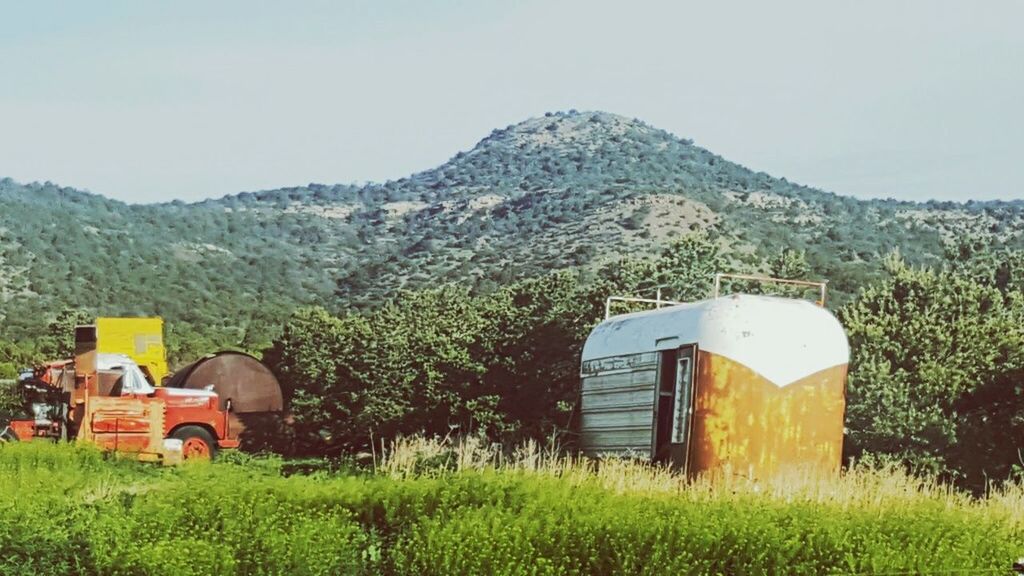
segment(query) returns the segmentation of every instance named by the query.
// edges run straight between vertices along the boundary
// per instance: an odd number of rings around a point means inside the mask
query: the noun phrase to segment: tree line
[[[454,285],[405,293],[377,311],[331,314],[319,307],[296,311],[265,358],[280,378],[290,398],[295,420],[291,448],[300,452],[336,454],[367,450],[374,438],[416,433],[435,435],[482,433],[505,443],[559,432],[571,442],[579,383],[578,358],[587,333],[603,318],[605,296],[612,294],[649,294],[659,285],[668,299],[691,300],[707,297],[713,274],[729,265],[715,237],[699,233],[673,242],[656,260],[620,260],[590,277],[565,271],[514,283],[488,295],[474,295]],[[848,388],[846,458],[899,463],[915,471],[975,485],[1021,472],[1024,406],[1024,252],[992,248],[978,241],[965,241],[949,249],[941,266],[910,266],[895,252],[885,259],[885,278],[862,289],[854,300],[835,311],[848,333],[852,351]],[[808,269],[802,253],[785,250],[753,268],[782,277],[806,277]],[[743,285],[730,290],[755,291],[755,286]]]
[[[275,447],[292,454],[342,455],[367,450],[375,440],[405,434],[480,434],[507,443],[559,433],[570,444],[575,423],[580,349],[589,332],[603,317],[606,296],[613,294],[652,295],[659,286],[665,298],[688,301],[708,297],[714,272],[731,268],[789,278],[805,278],[811,273],[804,253],[786,248],[763,260],[740,262],[724,255],[722,237],[702,232],[679,238],[654,259],[623,259],[593,271],[559,271],[480,294],[455,284],[401,293],[377,309],[333,313],[319,306],[297,309],[262,356],[279,377],[289,399],[292,421]],[[899,463],[913,470],[973,485],[1024,474],[1024,253],[971,238],[949,246],[940,264],[910,266],[896,251],[883,260],[884,278],[863,287],[855,298],[834,311],[848,333],[852,353],[848,384],[846,458]],[[69,355],[71,327],[84,319],[80,310],[60,314],[46,333],[24,347],[0,341],[0,379],[14,377],[18,369],[40,359]],[[178,352],[202,348],[187,326],[168,326]],[[763,288],[752,285],[732,285],[726,290],[752,292]]]

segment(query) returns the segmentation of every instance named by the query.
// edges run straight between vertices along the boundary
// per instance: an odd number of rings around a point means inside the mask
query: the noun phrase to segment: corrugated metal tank
[[[594,329],[586,342],[582,355],[581,442],[585,455],[630,455],[666,463],[693,474],[722,471],[759,477],[795,466],[837,471],[841,463],[846,378],[849,350],[845,333],[836,318],[825,309],[806,301],[765,296],[735,295],[609,318]]]
[[[278,381],[271,371],[257,359],[247,354],[229,351],[209,355],[174,372],[165,385],[169,387],[201,389],[211,386],[218,395],[221,403],[220,409],[224,410],[229,400],[233,413],[248,413],[275,412],[283,410],[283,400],[281,388]]]
[[[220,398],[220,410],[226,410],[229,400],[231,404],[228,436],[241,442],[241,449],[250,451],[271,450],[286,454],[292,447],[286,422],[287,416],[283,411],[283,395],[279,382],[269,368],[257,359],[247,354],[231,351],[226,351],[209,355],[174,372],[165,385],[170,387],[200,389],[211,386]]]

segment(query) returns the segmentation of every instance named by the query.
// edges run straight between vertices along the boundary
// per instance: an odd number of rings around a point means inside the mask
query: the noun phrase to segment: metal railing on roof
[[[606,299],[605,308],[605,320],[611,317],[611,307],[613,302],[639,303],[654,304],[656,309],[666,306],[677,305],[683,303],[678,301],[662,299],[662,290],[663,286],[657,286],[656,299],[620,296],[610,296]]]
[[[605,314],[605,318],[606,320],[611,317],[611,306],[612,302],[619,302],[642,303],[655,304],[656,309],[667,306],[682,304],[682,302],[667,300],[629,297],[611,296],[606,299]]]
[[[753,275],[726,273],[715,273],[713,297],[717,298],[721,295],[722,279],[728,279],[741,280],[801,286],[807,288],[818,288],[821,298],[815,302],[824,308],[827,291],[827,281],[811,281],[787,279]],[[666,306],[678,305],[684,302],[662,298],[662,286],[658,286],[655,299],[626,296],[609,296],[605,303],[605,321],[612,316],[611,310],[613,302],[650,304],[654,304],[656,309]]]
[[[722,279],[734,279],[791,285],[818,288],[820,292],[820,298],[816,303],[820,306],[824,307],[826,299],[827,281],[812,281],[785,279],[762,276],[740,274],[722,273],[716,273],[714,285],[714,298],[720,297],[721,283]]]

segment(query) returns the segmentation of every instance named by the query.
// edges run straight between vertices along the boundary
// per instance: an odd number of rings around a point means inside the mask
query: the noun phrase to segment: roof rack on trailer
[[[620,296],[610,296],[606,299],[605,308],[605,321],[612,316],[611,309],[612,302],[640,303],[655,304],[655,308],[659,309],[664,306],[678,305],[684,303],[678,301],[662,299],[662,290],[663,286],[657,286],[656,299]]]
[[[814,281],[796,280],[744,274],[720,273],[716,273],[715,277],[713,298],[720,297],[721,283],[722,279],[734,279],[801,286],[818,288],[820,292],[820,299],[815,302],[820,306],[825,307],[827,287],[827,280],[823,281]]]
[[[605,314],[605,321],[611,317],[611,306],[612,302],[625,302],[642,303],[655,304],[657,309],[663,306],[669,306],[681,304],[683,303],[669,300],[614,296],[611,296],[606,299]]]
[[[713,297],[717,298],[721,295],[722,279],[732,279],[781,284],[817,288],[820,293],[820,299],[814,302],[818,305],[824,307],[827,293],[827,281],[816,281],[796,280],[754,275],[727,273],[715,273]],[[654,304],[656,310],[664,306],[682,305],[683,302],[662,298],[662,286],[657,286],[656,299],[621,296],[610,296],[606,298],[605,307],[605,321],[612,316],[611,309],[613,302]]]

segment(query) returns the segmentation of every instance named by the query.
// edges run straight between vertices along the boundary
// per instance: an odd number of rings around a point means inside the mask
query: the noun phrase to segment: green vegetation
[[[883,276],[882,257],[897,247],[910,264],[939,264],[946,241],[973,232],[999,244],[1020,247],[1024,221],[1021,202],[916,203],[848,198],[804,187],[741,167],[672,134],[612,113],[570,111],[533,119],[499,130],[437,168],[394,181],[363,186],[318,185],[240,194],[193,204],[129,205],[50,183],[24,185],[0,179],[0,340],[35,341],[63,309],[84,309],[93,315],[162,315],[169,321],[175,365],[220,347],[259,351],[277,337],[281,325],[295,308],[316,304],[335,314],[379,307],[400,293],[452,282],[466,287],[473,295],[492,293],[516,281],[568,269],[590,273],[626,255],[654,257],[674,238],[691,231],[716,231],[732,268],[754,268],[786,248],[803,254],[809,276],[829,278],[838,305],[849,300],[859,288]]]
[[[584,463],[554,459],[534,449],[503,457],[478,445],[447,446],[422,441],[399,443],[378,465],[378,472],[284,475],[281,461],[252,459],[166,469],[110,459],[82,446],[2,445],[0,453],[0,573],[41,575],[262,574],[268,575],[417,574],[861,574],[955,570],[980,572],[1006,569],[1019,554],[1024,528],[1024,492],[1013,486],[979,501],[897,473],[853,470],[840,479],[799,478],[768,485],[688,483],[664,471],[613,460],[597,471]]]
[[[1021,380],[1024,369],[1024,292],[1020,291],[1022,253],[990,250],[977,251],[978,244],[967,241],[949,252],[947,264],[939,269],[913,268],[894,256],[887,261],[889,278],[864,290],[856,300],[838,313],[850,337],[853,358],[848,388],[848,447],[854,455],[871,453],[896,459],[923,473],[943,475],[980,489],[990,480],[1001,480],[1020,472],[1024,390]]]
[[[599,270],[592,278],[560,271],[538,279],[516,282],[492,294],[473,296],[463,289],[448,287],[409,293],[377,311],[334,316],[322,309],[301,309],[285,326],[284,333],[264,357],[284,384],[296,421],[289,448],[299,454],[345,453],[368,449],[373,440],[417,433],[432,435],[483,433],[506,444],[572,431],[578,381],[578,357],[587,333],[603,316],[605,295],[646,293],[661,284],[667,298],[694,299],[707,292],[712,273],[724,259],[714,238],[693,234],[675,242],[655,260],[624,260]],[[837,311],[850,336],[852,355],[847,408],[847,457],[900,463],[915,472],[938,476],[978,491],[1020,473],[1024,415],[1020,374],[1024,373],[1024,296],[1020,289],[1024,271],[1024,255],[967,242],[948,252],[941,267],[912,267],[896,255],[887,258],[887,278],[865,288],[857,298]],[[786,249],[759,266],[785,277],[804,274],[804,254]],[[725,289],[755,291],[758,286],[739,284]]]
[[[375,311],[334,316],[320,308],[299,310],[285,325],[282,336],[263,357],[282,381],[296,420],[297,441],[290,448],[315,454],[366,449],[372,439],[417,433],[439,435],[484,432],[496,440],[514,443],[524,438],[537,439],[570,427],[579,384],[578,355],[589,331],[602,318],[607,294],[649,291],[662,284],[666,298],[692,299],[708,292],[713,273],[724,260],[714,239],[703,235],[689,235],[669,245],[657,260],[623,260],[603,268],[590,280],[569,272],[557,272],[535,279],[520,281],[489,294],[473,295],[465,288],[449,286],[408,293]]]
[[[5,512],[0,533],[0,574],[103,574],[120,575],[153,574],[179,575],[244,574],[356,574],[369,537],[354,521],[349,511],[341,507],[311,505],[298,484],[290,486],[255,469],[229,466],[169,472],[127,461],[110,460],[89,447],[65,445],[12,445],[0,447],[0,501]],[[283,496],[290,489],[294,497]]]
[[[343,454],[365,450],[376,440],[404,434],[484,433],[496,441],[515,442],[573,428],[579,350],[588,331],[602,317],[604,297],[613,293],[652,296],[660,285],[666,298],[690,300],[708,296],[711,273],[725,270],[830,279],[830,300],[852,338],[847,456],[891,461],[974,488],[1024,474],[1022,434],[1024,223],[1022,202],[915,203],[845,198],[751,171],[642,122],[599,112],[572,112],[531,119],[497,131],[443,165],[397,181],[358,187],[316,185],[232,196],[194,204],[128,205],[50,183],[24,185],[0,179],[0,379],[12,378],[21,366],[69,354],[70,325],[98,314],[163,315],[174,365],[218,349],[236,348],[264,355],[287,389],[296,424],[281,435],[280,449],[295,454]],[[737,284],[728,288],[756,292],[757,286]]]
[[[721,234],[690,234],[670,243],[656,259],[626,258],[590,271],[562,271],[515,282],[483,295],[453,284],[405,293],[378,308],[334,314],[321,307],[301,308],[284,323],[279,337],[264,352],[264,359],[282,381],[294,419],[266,446],[289,455],[341,455],[370,450],[373,443],[403,435],[485,434],[494,441],[508,444],[572,431],[574,424],[579,352],[588,332],[602,317],[608,294],[651,294],[660,285],[665,297],[691,301],[708,293],[712,273],[729,265]],[[1024,371],[1024,253],[970,239],[950,247],[937,267],[913,267],[894,254],[885,261],[885,279],[865,287],[858,297],[837,310],[851,340],[852,354],[847,413],[847,458],[891,462],[980,491],[990,483],[1024,475],[1020,456],[1024,417],[1020,376]],[[10,376],[29,359],[67,354],[69,327],[81,318],[81,311],[69,310],[59,315],[30,351],[3,345],[0,378]],[[748,259],[746,271],[765,270],[786,278],[807,274],[807,254],[787,247],[759,262]],[[758,291],[761,287],[740,283],[725,290]]]

